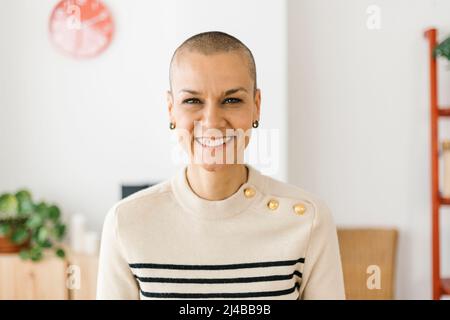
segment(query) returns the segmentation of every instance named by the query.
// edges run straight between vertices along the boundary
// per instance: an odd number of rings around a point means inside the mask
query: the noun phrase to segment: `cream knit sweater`
[[[172,179],[136,193],[120,201],[109,211],[104,222],[100,255],[97,291],[97,299],[345,299],[344,287],[336,229],[329,210],[321,200],[297,187],[278,181],[262,174],[251,166],[247,165],[249,171],[248,180],[231,197],[218,201],[208,201],[197,196],[191,189],[186,179],[185,168],[175,175]]]

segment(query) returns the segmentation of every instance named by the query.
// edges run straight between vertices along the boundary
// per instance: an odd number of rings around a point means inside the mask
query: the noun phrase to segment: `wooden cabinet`
[[[36,263],[29,261],[24,261],[16,254],[0,254],[0,299],[68,299],[68,292],[65,287],[67,261],[54,257],[52,258],[47,258],[41,262]]]
[[[9,299],[22,299],[26,300],[43,299],[61,300],[70,299],[95,299],[97,267],[98,263],[98,256],[91,256],[73,253],[68,253],[67,258],[63,259],[55,257],[47,257],[39,262],[24,261],[16,254],[0,254],[0,300]]]

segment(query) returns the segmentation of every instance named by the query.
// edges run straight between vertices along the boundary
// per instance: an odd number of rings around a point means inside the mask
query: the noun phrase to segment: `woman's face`
[[[179,140],[183,147],[189,155],[191,162],[200,165],[210,171],[215,171],[229,164],[243,163],[244,148],[248,145],[253,121],[259,120],[260,102],[260,90],[254,91],[254,84],[249,71],[246,57],[238,52],[221,53],[206,55],[196,52],[183,52],[173,61],[171,79],[172,90],[167,95],[168,108],[171,122],[175,123]]]

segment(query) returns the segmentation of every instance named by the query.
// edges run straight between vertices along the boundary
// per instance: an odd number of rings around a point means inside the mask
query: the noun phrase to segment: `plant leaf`
[[[37,261],[41,260],[43,255],[42,252],[42,248],[39,246],[35,246],[30,249],[30,256],[32,261]]]
[[[54,205],[53,205],[48,208],[48,215],[51,220],[56,221],[59,219],[60,215],[60,211],[58,207]]]
[[[52,242],[48,239],[44,240],[44,241],[39,243],[39,245],[43,248],[51,248],[52,246]]]
[[[48,234],[48,230],[44,227],[40,227],[37,233],[37,240],[39,243],[43,243],[47,240]]]
[[[10,225],[8,223],[4,222],[2,223],[0,223],[0,236],[5,236],[10,233],[11,229]]]
[[[26,229],[22,227],[19,227],[15,229],[12,234],[11,237],[12,242],[16,244],[23,244],[29,237],[29,235]]]
[[[28,228],[32,229],[36,229],[42,225],[43,223],[43,218],[40,216],[42,215],[34,214],[27,220],[26,225]]]
[[[24,260],[30,259],[30,253],[28,249],[22,249],[19,254],[20,257]]]
[[[65,251],[61,248],[57,248],[56,251],[56,255],[61,258],[64,258],[65,256]]]
[[[39,202],[35,208],[36,213],[40,215],[43,219],[46,219],[48,216],[48,207],[46,203],[44,202]]]
[[[54,230],[55,237],[59,240],[61,240],[65,234],[66,230],[66,226],[63,224],[59,223],[54,227],[53,231]]]
[[[34,205],[33,204],[31,195],[29,191],[27,190],[19,190],[15,195],[15,196],[18,201],[18,213],[22,215],[31,213],[34,209]]]
[[[0,212],[6,213],[9,217],[15,216],[17,214],[18,208],[18,202],[15,196],[11,194],[3,194],[0,198]]]
[[[434,50],[434,56],[440,56],[444,57],[448,60],[450,60],[450,37],[449,37],[439,44]]]

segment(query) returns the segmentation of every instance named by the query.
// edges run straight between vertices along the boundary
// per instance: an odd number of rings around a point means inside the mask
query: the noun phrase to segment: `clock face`
[[[108,47],[111,41],[114,29],[114,26],[111,14],[105,5],[99,0],[62,0],[55,7],[50,17],[49,26],[49,30],[52,41],[59,49],[72,56],[79,58],[92,57],[97,55]]]

